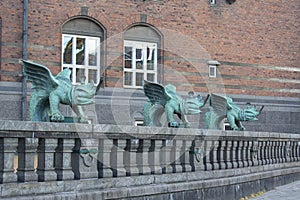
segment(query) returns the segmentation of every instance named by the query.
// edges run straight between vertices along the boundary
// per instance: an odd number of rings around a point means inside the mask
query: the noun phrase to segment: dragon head
[[[85,105],[94,103],[94,101],[92,99],[94,96],[96,92],[96,86],[95,88],[94,83],[93,81],[88,84],[83,84],[74,86],[72,89],[71,94],[72,104],[75,105]]]
[[[189,115],[197,114],[201,112],[200,109],[202,107],[203,107],[206,101],[206,99],[203,103],[202,98],[202,97],[203,96],[199,95],[196,97],[194,97],[194,93],[193,92],[189,92],[189,96],[188,98],[184,100],[183,105],[183,113]]]
[[[240,112],[240,118],[244,121],[250,121],[259,120],[256,117],[260,114],[264,106],[258,111],[255,106],[250,106],[250,104],[248,104],[247,107]]]

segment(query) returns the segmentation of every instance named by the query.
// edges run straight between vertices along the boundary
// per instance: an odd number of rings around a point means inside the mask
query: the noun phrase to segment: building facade
[[[71,77],[73,84],[93,81],[96,85],[101,76],[105,77],[103,86],[95,97],[96,104],[85,108],[93,123],[103,123],[129,125],[138,124],[142,119],[142,110],[146,100],[142,90],[143,79],[164,84],[170,83],[176,86],[178,92],[184,96],[190,90],[205,96],[209,93],[216,93],[229,96],[242,107],[248,102],[258,106],[266,106],[258,121],[245,123],[246,130],[286,132],[299,133],[300,105],[300,52],[299,5],[298,0],[292,0],[287,3],[281,0],[213,0],[113,0],[55,0],[41,1],[3,0],[0,4],[0,98],[1,104],[0,119],[17,120],[28,120],[28,104],[31,92],[30,84],[26,83],[22,71],[21,59],[27,59],[47,66],[54,75],[66,68],[73,70]],[[204,113],[199,116],[190,116],[193,128],[205,128]],[[61,107],[67,115],[73,115],[68,108]],[[207,106],[202,113],[206,112]]]

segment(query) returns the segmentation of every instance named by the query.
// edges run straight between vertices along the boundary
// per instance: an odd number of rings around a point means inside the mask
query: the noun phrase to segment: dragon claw
[[[55,122],[59,122],[64,121],[64,116],[59,113],[53,113],[51,116],[51,121]]]
[[[179,127],[178,123],[175,121],[171,122],[170,121],[168,125],[169,127],[178,128]]]

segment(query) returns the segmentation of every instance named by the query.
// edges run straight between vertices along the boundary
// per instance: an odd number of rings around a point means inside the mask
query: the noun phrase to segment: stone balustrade
[[[171,179],[171,175],[193,174],[209,172],[227,172],[238,174],[237,170],[244,170],[253,172],[257,170],[262,172],[270,166],[273,170],[299,166],[300,156],[300,135],[294,134],[260,132],[205,130],[123,126],[96,124],[78,124],[42,123],[11,121],[0,121],[0,185],[12,184],[16,185],[24,183],[45,183],[78,180],[105,180],[124,177],[150,177],[154,175],[164,175]]]

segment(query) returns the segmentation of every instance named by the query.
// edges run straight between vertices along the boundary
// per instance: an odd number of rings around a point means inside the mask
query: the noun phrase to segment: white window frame
[[[216,4],[216,0],[209,0],[209,3],[212,5]]]
[[[216,65],[209,65],[209,77],[214,78],[216,78]]]
[[[149,42],[142,42],[138,41],[124,40],[124,45],[123,70],[123,84],[124,88],[142,88],[142,86],[137,86],[136,83],[136,73],[143,73],[144,77],[144,80],[147,80],[147,74],[153,74],[154,76],[154,82],[157,82],[157,58],[158,54],[157,49],[157,43]],[[125,68],[125,47],[132,47],[132,51],[131,68]],[[152,55],[152,53],[150,53],[148,59],[147,56],[147,47],[151,47],[153,49],[150,51],[154,51],[153,66],[153,70],[151,70],[147,69],[147,61]],[[136,66],[136,49],[142,49],[142,56],[141,60],[143,61],[143,65],[142,69],[137,69]],[[130,85],[125,85],[125,73],[128,72],[132,73],[132,84]]]
[[[62,61],[61,59],[62,66],[62,70],[66,68],[69,68],[72,72],[71,76],[72,84],[76,85],[82,83],[80,82],[76,82],[76,78],[77,74],[76,70],[79,69],[84,69],[85,82],[86,84],[90,82],[89,77],[89,70],[96,70],[96,80],[95,85],[99,84],[100,78],[100,37],[95,37],[79,35],[67,34],[62,34]],[[85,60],[83,65],[80,65],[76,64],[76,39],[79,38],[83,38],[86,40],[84,41],[92,40],[96,40],[97,45],[96,46],[96,54],[97,52],[96,63],[97,63],[95,66],[89,65],[88,55],[89,55],[88,48],[84,48],[86,49],[84,55]],[[71,64],[64,64],[64,49],[65,51],[64,37],[72,37],[72,59]],[[88,43],[84,44],[87,45],[87,44]]]
[[[208,61],[208,76],[212,78],[216,78],[217,74],[217,66],[221,65],[220,64],[219,62],[215,60],[210,60],[212,61]]]

